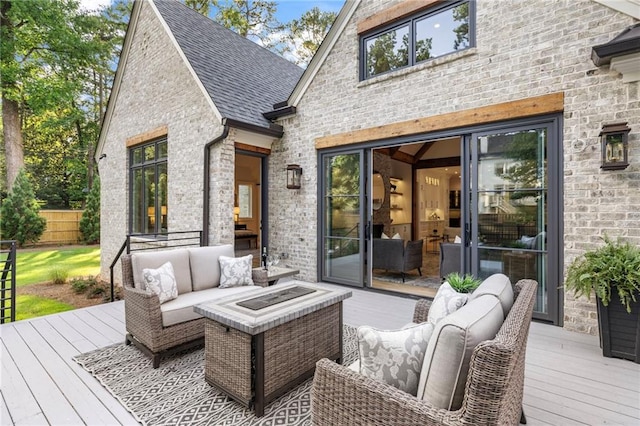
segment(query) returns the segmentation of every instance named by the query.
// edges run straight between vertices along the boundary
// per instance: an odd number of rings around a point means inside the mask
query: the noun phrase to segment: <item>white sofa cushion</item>
[[[225,256],[234,257],[234,250],[232,245],[221,245],[219,246],[212,246],[192,248],[187,249],[189,253],[189,258],[191,270],[192,287],[194,291],[213,288],[218,286],[220,282],[220,266],[218,260],[219,256]]]
[[[499,301],[495,296],[486,295],[474,299],[455,312],[442,319],[436,326],[428,345],[421,371],[417,397],[426,401],[434,407],[450,410],[456,410],[460,408],[462,403],[471,355],[475,347],[482,341],[493,339],[503,323],[504,315]]]
[[[176,299],[166,302],[160,306],[163,326],[166,327],[180,323],[196,319],[201,318],[200,314],[196,313],[193,309],[195,305],[212,300],[234,295],[244,292],[254,291],[263,287],[255,286],[242,286],[223,289],[219,288],[214,288],[187,293],[180,295]]]
[[[397,330],[380,330],[367,326],[360,326],[357,330],[359,349],[360,373],[365,376],[386,383],[415,396],[417,392],[419,377],[427,345],[434,329],[431,323],[423,323],[414,326]]]
[[[175,276],[179,295],[192,291],[191,270],[190,272],[189,255],[187,249],[173,249],[169,250],[164,250],[132,254],[131,259],[133,273],[134,287],[138,289],[146,290],[143,279],[143,269],[147,268],[154,269],[158,268],[167,262],[171,262]]]
[[[470,300],[485,295],[491,295],[498,298],[502,306],[505,319],[514,303],[514,292],[509,278],[503,274],[493,274],[484,280],[470,295]]]
[[[158,296],[161,304],[178,297],[177,285],[173,269],[171,262],[167,262],[157,269],[143,268],[143,277],[146,288]]]

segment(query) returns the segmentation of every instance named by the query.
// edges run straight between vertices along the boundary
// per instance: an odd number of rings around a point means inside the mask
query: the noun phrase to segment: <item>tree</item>
[[[295,19],[286,25],[289,34],[286,37],[289,44],[286,50],[293,54],[295,63],[302,65],[306,65],[309,63],[330,29],[337,16],[336,12],[326,12],[322,11],[317,7],[315,7],[306,12],[297,20]]]
[[[95,63],[103,63],[111,58],[108,44],[100,37],[96,37],[96,18],[86,12],[81,12],[77,0],[0,0],[0,65],[3,114],[3,138],[6,173],[6,186],[10,190],[19,171],[24,165],[23,126],[28,116],[37,115],[60,108],[71,108],[77,113],[81,105],[76,105],[83,92],[83,86],[88,70],[95,68]]]
[[[100,184],[99,179],[95,179],[94,183],[88,196],[86,206],[79,224],[80,231],[82,235],[82,238],[85,243],[98,243],[100,239]]]
[[[275,49],[279,41],[275,35],[283,30],[284,26],[276,18],[277,5],[275,1],[259,0],[184,0],[186,5],[206,16],[213,12],[215,21],[241,35],[252,40],[269,49]]]
[[[46,220],[38,215],[40,208],[24,169],[21,169],[17,175],[12,189],[0,208],[1,221],[0,228],[2,232],[2,238],[15,240],[20,248],[26,243],[34,243],[38,241],[46,227]]]

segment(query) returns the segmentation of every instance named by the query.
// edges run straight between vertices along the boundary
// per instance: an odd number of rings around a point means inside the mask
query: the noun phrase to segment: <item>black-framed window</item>
[[[429,9],[362,36],[360,40],[361,80],[366,79],[401,68],[414,65],[427,60],[470,48],[475,45],[475,1],[465,1],[446,2],[438,7]]]
[[[167,232],[167,219],[168,209],[167,196],[168,184],[167,161],[167,138],[163,137],[129,149],[130,178],[129,193],[130,204],[129,219],[129,228],[131,234],[158,234]]]

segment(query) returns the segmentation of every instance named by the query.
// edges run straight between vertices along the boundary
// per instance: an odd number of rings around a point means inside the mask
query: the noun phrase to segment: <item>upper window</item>
[[[167,232],[167,215],[168,211],[167,198],[168,181],[167,168],[167,138],[163,137],[147,143],[130,148],[129,152],[130,162],[130,230],[131,234],[159,234]]]
[[[474,13],[473,2],[469,1],[447,2],[443,7],[421,12],[374,33],[361,37],[361,53],[363,68],[361,73],[362,79],[367,79],[383,73],[407,66],[411,66],[426,60],[442,56],[471,47],[474,43],[472,19]]]

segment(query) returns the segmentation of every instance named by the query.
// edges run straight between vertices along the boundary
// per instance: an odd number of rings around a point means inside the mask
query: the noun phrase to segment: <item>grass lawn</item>
[[[18,250],[16,268],[16,283],[17,287],[51,281],[50,273],[53,267],[58,267],[66,269],[68,273],[68,278],[78,277],[95,276],[100,272],[100,250],[99,246],[89,246],[85,247],[66,249],[51,249],[31,251],[26,251]]]
[[[71,305],[54,300],[31,295],[21,295],[16,297],[16,321],[62,312],[74,309],[76,309]]]

